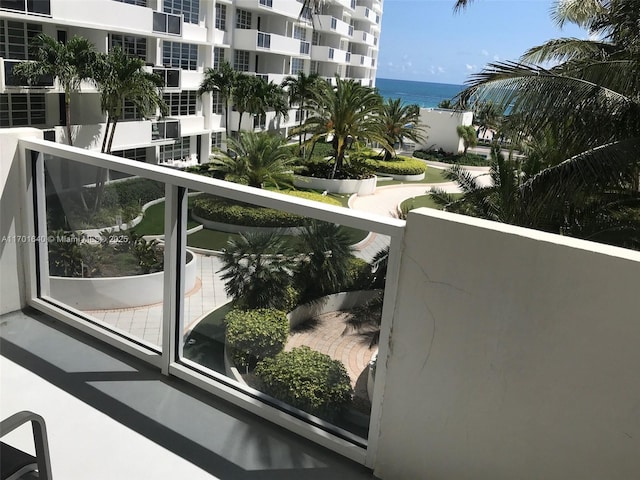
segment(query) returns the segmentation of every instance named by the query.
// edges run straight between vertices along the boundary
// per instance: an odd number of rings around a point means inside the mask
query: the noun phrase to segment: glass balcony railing
[[[182,23],[183,19],[182,15],[178,15],[153,11],[153,21],[152,30],[155,32],[165,33],[175,35],[182,35]]]
[[[180,138],[180,122],[177,120],[166,120],[162,121],[158,121],[152,122],[152,140],[154,141],[170,139],[175,139]]]
[[[0,9],[4,9],[29,14],[50,16],[51,10],[50,0],[0,0]]]
[[[340,196],[321,195],[323,202],[287,195],[266,189],[220,181],[206,166],[194,169],[203,175],[174,170],[38,140],[20,140],[28,161],[34,201],[29,208],[35,242],[32,260],[37,284],[32,303],[47,311],[57,309],[65,320],[161,368],[164,372],[191,381],[242,406],[263,402],[262,412],[312,439],[331,438],[366,451],[370,419],[372,378],[375,367],[376,339],[394,308],[384,306],[388,298],[395,298],[397,269],[386,267],[398,263],[404,221],[345,209]],[[155,138],[168,137],[172,122],[155,122]],[[312,398],[299,383],[314,382]],[[311,192],[325,187],[306,185]],[[301,420],[309,426],[301,430]]]
[[[262,6],[270,8],[274,7],[273,6],[273,0],[259,0],[259,4]]]
[[[303,54],[308,55],[310,52],[310,43],[306,41],[301,41],[300,44],[300,54]]]
[[[163,87],[168,88],[180,88],[180,79],[181,69],[175,68],[154,67],[152,71],[163,79]]]
[[[13,67],[23,61],[19,60],[8,60],[4,59],[4,74],[5,86],[10,87],[27,87],[52,88],[54,85],[54,79],[52,75],[45,75],[41,77],[36,81],[27,82],[26,80],[13,75]]]
[[[271,35],[266,33],[258,32],[257,37],[257,47],[268,49],[271,47]]]

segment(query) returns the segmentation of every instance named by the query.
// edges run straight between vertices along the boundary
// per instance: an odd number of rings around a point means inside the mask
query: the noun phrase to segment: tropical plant
[[[308,253],[298,266],[295,275],[295,283],[300,290],[301,300],[307,302],[323,296],[341,291],[347,288],[352,280],[350,273],[350,262],[354,257],[350,239],[343,229],[332,223],[313,220],[305,227],[300,237],[305,249]]]
[[[268,358],[258,363],[254,372],[261,383],[261,389],[266,393],[290,405],[327,420],[333,420],[345,410],[351,401],[353,393],[349,376],[343,364],[327,355],[313,350],[306,346],[295,348],[288,352],[284,351],[272,358]]]
[[[226,344],[230,347],[234,363],[238,366],[248,368],[255,365],[257,361],[274,356],[284,349],[290,330],[289,321],[285,312],[273,309],[254,309],[245,311],[239,310],[233,310],[225,316],[226,330]]]
[[[203,79],[198,90],[198,95],[201,96],[205,93],[219,92],[220,97],[225,106],[225,121],[226,137],[229,138],[230,129],[229,118],[229,104],[233,97],[233,91],[236,79],[238,74],[228,62],[224,61],[220,65],[218,69],[206,68]]]
[[[445,100],[441,100],[438,104],[437,107],[443,109],[453,109],[454,107],[454,102],[450,99],[443,99]]]
[[[379,117],[388,145],[393,148],[384,148],[384,160],[390,160],[395,154],[395,145],[398,144],[402,147],[406,138],[417,143],[422,142],[425,138],[425,126],[421,125],[420,118],[420,109],[418,105],[412,104],[405,104],[399,99],[388,99],[383,105]]]
[[[68,145],[73,145],[71,125],[71,94],[80,90],[81,82],[92,79],[96,56],[94,45],[88,40],[82,37],[75,36],[65,43],[58,41],[50,36],[42,33],[33,38],[30,48],[30,58],[34,61],[22,62],[14,67],[13,74],[19,78],[23,78],[31,82],[36,82],[46,76],[50,76],[57,80],[64,92],[66,133]]]
[[[289,111],[289,105],[286,98],[287,96],[283,87],[272,82],[267,83],[263,81],[263,85],[261,90],[259,93],[263,99],[264,106],[264,110],[257,113],[264,115],[267,110],[274,112],[276,120],[277,122],[280,116],[287,120]]]
[[[291,287],[292,283],[291,273],[295,267],[295,262],[289,246],[285,243],[281,235],[275,233],[250,233],[240,234],[238,238],[230,240],[222,255],[223,267],[218,271],[222,273],[221,277],[225,282],[225,292],[232,297],[235,305],[243,309],[272,308],[286,310],[291,304],[295,293]]]
[[[501,125],[503,116],[499,107],[489,100],[488,102],[478,102],[473,107],[473,112],[474,116],[473,123],[478,126],[477,137],[483,137],[488,130],[492,130],[497,131]]]
[[[228,139],[228,153],[221,156],[213,156],[210,160],[210,170],[223,174],[226,180],[247,185],[258,188],[268,185],[278,188],[292,187],[292,176],[291,171],[295,159],[289,149],[285,148],[283,137],[265,132],[256,133],[252,132],[239,132],[239,137]]]
[[[517,122],[519,136],[524,139],[538,137],[542,131],[552,131],[555,143],[565,160],[553,165],[543,165],[540,171],[520,186],[521,197],[535,199],[537,212],[546,210],[545,217],[562,218],[560,232],[587,238],[612,238],[606,233],[615,231],[617,239],[606,240],[627,245],[638,244],[637,212],[640,207],[640,158],[637,153],[640,145],[640,10],[636,0],[592,0],[585,2],[563,0],[558,2],[554,18],[560,25],[569,21],[588,29],[597,40],[564,39],[554,40],[529,50],[520,61],[490,64],[484,71],[473,76],[460,98],[462,103],[473,101],[491,101],[505,111],[510,109],[510,122]],[[550,68],[541,67],[548,62],[556,65]]]
[[[306,75],[303,71],[299,71],[296,77],[290,76],[286,77],[282,82],[282,86],[286,88],[289,96],[290,104],[297,104],[299,109],[299,127],[301,127],[306,116],[306,111],[305,106],[311,99],[320,79],[317,73],[313,73]],[[298,139],[301,150],[302,146],[303,135],[299,135]]]
[[[260,114],[264,109],[264,100],[261,95],[263,87],[264,81],[260,78],[253,75],[243,74],[238,74],[235,80],[235,85],[233,89],[233,99],[236,111],[239,113],[238,125],[237,132],[241,131],[242,118],[245,113],[254,114]]]
[[[166,113],[167,107],[161,95],[162,80],[159,76],[142,70],[145,64],[142,59],[128,55],[120,46],[116,46],[107,53],[98,55],[94,68],[94,80],[100,93],[101,108],[107,115],[106,127],[101,149],[102,153],[111,153],[113,141],[117,125],[123,114],[124,101],[131,103],[141,117],[147,117],[155,116],[159,109],[162,114]],[[99,169],[96,178],[96,192],[94,206],[94,212],[100,208],[106,179],[108,175],[106,169]]]
[[[379,142],[384,149],[391,149],[379,118],[382,108],[382,102],[380,97],[374,89],[362,85],[352,80],[343,80],[337,75],[335,88],[327,82],[319,82],[310,102],[310,106],[314,114],[308,118],[302,126],[293,130],[293,134],[312,134],[308,143],[313,144],[322,139],[332,138],[333,152],[333,167],[328,178],[335,178],[337,172],[342,172],[347,150],[352,142],[362,140]]]
[[[478,141],[476,132],[475,128],[471,125],[458,125],[456,128],[457,135],[463,140],[464,150],[463,154],[466,155],[469,147],[473,147],[477,146]]]

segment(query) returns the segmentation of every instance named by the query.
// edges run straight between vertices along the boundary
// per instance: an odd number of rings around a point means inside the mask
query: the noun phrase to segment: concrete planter
[[[373,365],[377,364],[378,351],[377,348],[374,354],[373,354],[371,359],[367,368],[367,394],[370,401],[372,401],[373,397],[374,384],[375,380],[375,375],[372,368]]]
[[[76,309],[87,310],[116,309],[138,307],[163,302],[164,271],[155,273],[121,277],[89,278],[50,277],[50,285],[51,297]],[[193,253],[188,252],[191,257],[185,267],[185,293],[195,288],[197,260]]]
[[[402,175],[386,173],[377,172],[377,175],[391,178],[394,180],[398,181],[415,182],[423,180],[425,177],[425,173],[413,175]]]
[[[287,314],[291,328],[295,327],[309,318],[331,312],[342,310],[347,310],[363,304],[374,298],[378,294],[378,290],[366,290],[364,291],[343,292],[326,296],[312,303],[301,305],[296,308]]]
[[[205,219],[196,215],[192,211],[191,215],[192,219],[202,224],[205,228],[228,233],[266,233],[277,232],[289,235],[300,235],[303,229],[300,227],[252,227],[248,226],[231,224],[213,221]]]
[[[366,179],[353,180],[349,179],[344,180],[320,178],[294,175],[294,187],[325,191],[330,193],[349,194],[357,194],[361,196],[370,195],[375,193],[377,178],[376,176]]]

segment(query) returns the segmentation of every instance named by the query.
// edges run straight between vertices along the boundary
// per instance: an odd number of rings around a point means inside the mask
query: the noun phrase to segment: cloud
[[[438,66],[437,69],[438,73],[445,73],[445,69],[441,66]]]
[[[489,52],[485,49],[484,48],[481,52],[482,55],[485,56],[489,56]]]
[[[405,66],[408,67],[412,67],[412,63],[413,62],[409,61],[407,62],[406,62]]]
[[[435,67],[432,65],[429,70],[432,75],[436,73]]]
[[[493,61],[498,61],[500,60],[500,56],[496,54],[497,55],[494,55],[493,59],[495,60]]]
[[[388,67],[393,67],[394,63],[393,65],[393,62],[389,61],[387,64]]]
[[[477,66],[476,65],[466,64],[466,68],[469,72],[470,71],[476,70]]]
[[[406,60],[410,59],[409,58],[408,54],[404,54],[406,55],[403,55],[402,59],[406,61]]]

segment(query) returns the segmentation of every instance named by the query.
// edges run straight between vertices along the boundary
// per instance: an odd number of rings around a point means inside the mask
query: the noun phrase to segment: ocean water
[[[383,98],[401,98],[404,103],[412,104],[416,104],[421,107],[432,108],[437,107],[438,103],[443,100],[452,98],[465,88],[463,85],[459,85],[436,83],[376,78],[376,86]]]

